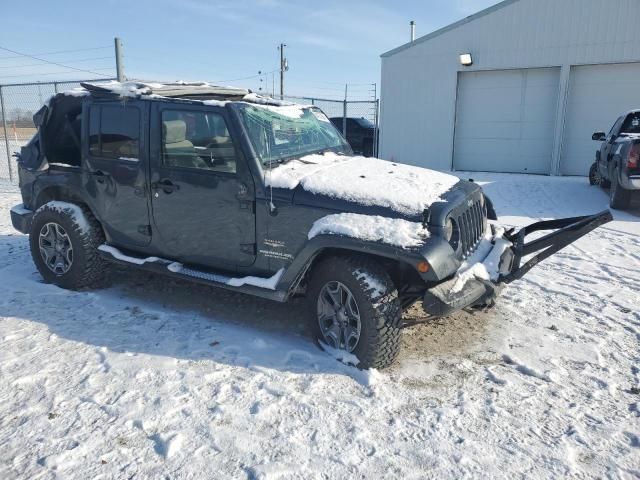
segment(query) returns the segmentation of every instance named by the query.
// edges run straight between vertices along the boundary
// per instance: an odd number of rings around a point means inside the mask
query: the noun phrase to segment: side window
[[[140,113],[138,108],[112,105],[95,105],[90,107],[89,120],[89,150],[91,155],[107,158],[130,160],[135,160],[139,159]]]
[[[161,115],[162,125],[162,161],[165,166],[198,169],[221,172],[236,173],[237,152],[233,143],[223,116],[216,113],[192,111],[164,110]]]

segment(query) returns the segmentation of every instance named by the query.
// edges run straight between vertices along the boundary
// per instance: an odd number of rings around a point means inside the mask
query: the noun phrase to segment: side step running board
[[[135,267],[139,269],[211,286],[222,288],[240,293],[244,293],[284,303],[288,297],[287,291],[278,290],[277,286],[285,270],[281,270],[269,278],[254,277],[250,276],[238,278],[223,274],[198,270],[191,268],[170,260],[157,257],[137,257],[127,254],[112,246],[105,244],[98,247],[98,253],[105,259],[113,263]]]

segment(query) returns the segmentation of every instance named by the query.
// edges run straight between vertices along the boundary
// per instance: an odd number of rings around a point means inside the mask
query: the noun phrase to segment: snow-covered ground
[[[314,346],[305,332],[306,306],[300,301],[284,305],[148,275],[117,270],[110,289],[76,294],[42,283],[30,259],[26,237],[12,230],[7,210],[20,199],[14,186],[0,183],[0,479],[15,478],[335,478],[590,477],[631,478],[640,476],[640,207],[629,213],[615,213],[616,221],[582,239],[507,288],[496,310],[474,315],[464,313],[406,331],[399,365],[385,372],[363,372],[340,363]],[[506,225],[523,225],[539,218],[581,215],[606,209],[607,194],[579,179],[508,175],[467,174],[485,185]],[[406,316],[421,317],[416,307]]]

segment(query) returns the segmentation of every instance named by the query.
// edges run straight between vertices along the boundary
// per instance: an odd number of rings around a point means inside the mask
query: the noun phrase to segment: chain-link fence
[[[378,126],[379,100],[336,100],[311,97],[301,97],[285,96],[284,99],[292,102],[315,105],[326,113],[332,122],[348,141],[356,154],[367,156],[377,156],[378,148]]]
[[[81,82],[98,82],[112,79],[61,81],[0,85],[0,179],[7,179],[17,182],[17,166],[13,154],[31,139],[36,131],[32,117],[51,96],[59,92],[79,87]]]
[[[0,179],[6,179],[17,182],[17,166],[14,154],[31,139],[36,131],[32,118],[34,113],[54,94],[80,86],[80,82],[100,82],[114,79],[101,79],[99,80],[86,80],[37,83],[8,84],[0,85]],[[297,97],[285,96],[285,100],[299,103],[316,105],[325,112],[332,122],[348,141],[356,153],[367,156],[376,156],[378,144],[378,100],[339,100],[310,97]]]

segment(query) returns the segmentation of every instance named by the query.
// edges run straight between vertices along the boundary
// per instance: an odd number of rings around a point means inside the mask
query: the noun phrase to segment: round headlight
[[[453,234],[454,228],[454,224],[452,219],[448,219],[445,225],[444,230],[444,237],[447,241],[451,241]]]
[[[445,225],[444,230],[444,237],[450,244],[454,251],[458,251],[459,246],[460,242],[460,233],[459,228],[455,220],[448,219]]]

